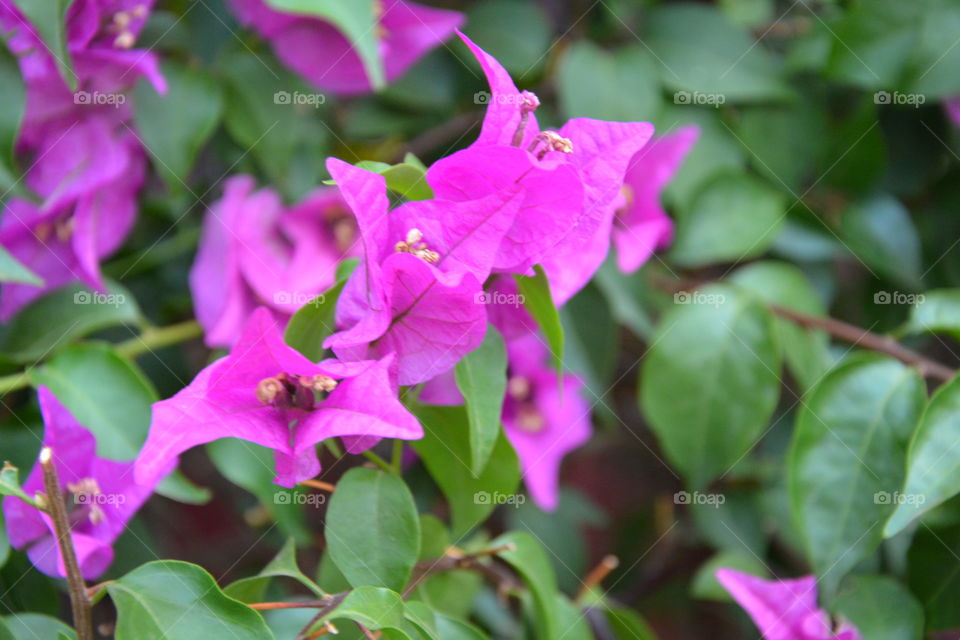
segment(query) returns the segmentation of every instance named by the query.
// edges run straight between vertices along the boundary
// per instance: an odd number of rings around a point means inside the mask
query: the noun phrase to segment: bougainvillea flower
[[[277,56],[283,63],[320,89],[343,94],[355,94],[371,91],[371,83],[360,57],[347,38],[332,24],[316,17],[278,11],[262,0],[230,0],[230,4],[241,23],[253,29],[270,42]],[[427,7],[402,0],[378,0],[375,4],[379,13],[377,28],[380,56],[387,82],[395,80],[423,55],[449,38],[463,21],[463,16],[458,12]]]
[[[363,260],[346,285],[338,305],[337,322],[342,331],[330,337],[325,344],[343,359],[378,358],[389,352],[397,353],[399,384],[421,383],[451,368],[467,352],[477,347],[484,337],[486,316],[480,284],[489,274],[504,234],[517,214],[522,195],[519,189],[505,190],[477,200],[458,202],[435,200],[407,202],[389,213],[385,181],[380,175],[331,158],[327,166],[356,217],[363,248]]]
[[[944,106],[949,118],[955,127],[960,127],[960,98],[952,98],[944,102]]]
[[[661,192],[680,168],[684,159],[699,137],[699,127],[691,125],[654,139],[637,153],[631,161],[627,171],[619,205],[616,209],[612,238],[617,251],[617,263],[621,270],[628,273],[635,271],[658,249],[668,245],[673,236],[673,224],[660,202]]]
[[[518,90],[506,70],[491,56],[461,34],[464,41],[478,59],[490,85],[490,98],[480,135],[474,144],[435,163],[427,173],[427,179],[437,197],[452,200],[471,200],[518,185],[524,187],[524,199],[514,223],[507,233],[494,266],[496,272],[527,273],[533,265],[558,252],[589,250],[596,231],[611,214],[622,184],[629,160],[646,144],[654,131],[651,124],[610,122],[581,118],[570,120],[557,131],[541,130],[534,114],[540,102],[533,93]],[[564,299],[573,293],[554,291],[555,297]]]
[[[359,453],[383,437],[410,439],[422,438],[422,430],[416,419],[398,402],[396,385],[391,380],[392,353],[380,360],[344,363],[333,360],[313,363],[283,342],[280,325],[266,308],[256,309],[230,354],[204,368],[189,385],[174,396],[154,404],[150,432],[136,463],[137,480],[149,483],[186,449],[225,437],[237,437],[275,450],[276,483],[290,488],[302,480],[311,478],[321,471],[315,445],[328,438],[342,437],[349,452]]]
[[[347,211],[337,189],[328,186],[318,189],[292,208],[285,208],[278,194],[268,188],[256,192],[253,177],[237,176],[226,181],[223,198],[212,205],[206,216],[198,252],[189,280],[197,317],[204,329],[206,343],[212,347],[229,347],[236,341],[249,317],[258,306],[266,306],[277,313],[278,318],[286,318],[334,284],[338,260],[351,253],[353,231],[343,218]]]
[[[80,567],[85,579],[95,579],[106,570],[113,558],[112,544],[123,531],[127,523],[152,492],[155,482],[141,485],[134,482],[133,462],[120,462],[99,458],[96,454],[96,440],[92,433],[79,423],[45,387],[38,389],[40,406],[45,425],[43,447],[51,447],[53,465],[66,492],[74,545]],[[52,576],[66,576],[66,571],[56,543],[55,529],[49,517],[16,497],[7,496],[2,503],[10,542],[17,549],[26,549],[31,562],[41,571]],[[31,496],[44,491],[42,470],[38,462],[23,485],[24,491]],[[155,480],[160,480],[170,468],[158,472]]]
[[[859,632],[849,621],[842,621],[836,629],[831,626],[830,616],[817,606],[816,578],[812,576],[785,580],[767,580],[726,568],[721,568],[716,571],[717,580],[746,611],[760,630],[765,640],[862,640]]]
[[[26,182],[39,194],[47,196],[45,203],[37,205],[24,199],[13,199],[7,203],[5,214],[0,222],[0,245],[44,280],[43,288],[22,284],[3,284],[0,317],[5,319],[45,291],[73,281],[80,281],[99,291],[104,289],[99,266],[100,259],[114,252],[122,243],[135,221],[137,206],[136,196],[146,174],[146,160],[135,136],[130,131],[111,128],[109,121],[97,118],[89,118],[64,131],[55,139],[44,145],[44,154],[28,172]]]
[[[66,17],[67,44],[76,77],[77,91],[71,89],[61,74],[56,61],[34,28],[11,3],[0,4],[0,26],[19,62],[26,86],[27,104],[15,149],[26,169],[24,182],[39,198],[38,206],[22,199],[9,202],[0,233],[0,244],[45,280],[42,288],[26,285],[3,285],[1,316],[5,318],[45,291],[77,279],[102,292],[98,261],[117,249],[133,225],[136,211],[136,196],[145,176],[146,154],[130,127],[131,109],[126,93],[141,76],[149,78],[159,92],[166,90],[154,54],[130,49],[149,11],[150,2],[83,0],[72,3]]]
[[[530,333],[526,336],[508,342],[508,382],[502,417],[506,435],[517,452],[522,469],[524,482],[534,502],[544,510],[554,510],[558,501],[559,472],[562,460],[571,451],[585,443],[591,435],[590,407],[582,396],[583,384],[578,377],[570,373],[565,373],[559,386],[556,371],[547,366],[547,350],[537,333]]]

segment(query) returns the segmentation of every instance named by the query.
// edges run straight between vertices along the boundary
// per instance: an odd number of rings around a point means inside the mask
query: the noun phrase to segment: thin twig
[[[87,594],[86,585],[80,570],[73,543],[67,510],[56,469],[52,461],[53,453],[51,447],[44,447],[40,453],[39,460],[42,470],[48,512],[53,522],[59,550],[65,567],[74,625],[77,635],[77,640],[93,640],[91,602]]]

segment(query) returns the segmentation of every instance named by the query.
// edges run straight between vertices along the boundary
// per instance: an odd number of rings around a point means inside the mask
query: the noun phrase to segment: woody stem
[[[86,586],[79,567],[73,543],[67,511],[57,472],[52,460],[53,453],[51,447],[45,447],[40,454],[40,462],[46,494],[47,510],[53,522],[58,546],[66,570],[68,587],[74,624],[78,640],[93,640],[91,609],[92,605],[87,593]]]

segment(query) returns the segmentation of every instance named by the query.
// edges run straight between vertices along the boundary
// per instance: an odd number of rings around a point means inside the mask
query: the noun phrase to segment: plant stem
[[[129,358],[135,358],[146,353],[192,339],[202,335],[202,328],[194,319],[165,327],[147,327],[140,335],[115,345],[116,352],[122,356]],[[27,370],[13,374],[0,377],[0,395],[30,386],[30,379]]]
[[[394,439],[393,445],[391,465],[395,474],[400,476],[402,472],[403,442],[401,439]]]
[[[389,463],[372,451],[364,451],[362,455],[372,462],[383,471],[396,475],[397,473]]]
[[[53,453],[51,447],[45,447],[41,450],[39,461],[41,466],[46,494],[47,509],[54,524],[58,547],[65,566],[74,624],[78,640],[93,640],[91,605],[84,580],[80,571],[71,535],[71,531],[66,506],[57,473],[52,460]]]
[[[956,375],[957,371],[908,348],[891,338],[883,336],[833,318],[809,315],[776,305],[769,305],[774,314],[804,327],[822,330],[837,338],[890,356],[918,369],[923,376],[948,381]]]

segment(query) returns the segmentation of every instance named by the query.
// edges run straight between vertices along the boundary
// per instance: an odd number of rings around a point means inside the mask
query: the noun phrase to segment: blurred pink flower
[[[151,494],[156,483],[171,470],[162,467],[147,484],[135,484],[132,461],[121,462],[99,458],[96,453],[96,440],[45,387],[37,390],[45,426],[43,446],[52,448],[53,463],[63,487],[68,493],[67,504],[72,525],[72,537],[80,568],[85,578],[94,580],[107,569],[113,558],[112,544],[123,531],[127,523]],[[53,523],[48,516],[15,497],[9,496],[3,500],[3,510],[10,542],[17,549],[25,548],[32,563],[41,571],[52,576],[66,576],[66,571],[57,545]],[[22,486],[28,496],[44,490],[41,466],[37,463]]]
[[[332,24],[316,17],[278,11],[262,0],[228,0],[241,23],[253,29],[270,42],[277,56],[283,63],[320,89],[340,94],[357,94],[371,91],[371,83],[360,57],[347,38]],[[378,0],[379,16],[378,29],[380,56],[388,83],[395,80],[423,55],[449,38],[463,22],[463,15],[457,12],[432,8],[401,0]]]
[[[237,176],[226,181],[223,197],[212,205],[206,216],[198,252],[189,279],[197,318],[205,330],[207,345],[211,347],[230,347],[239,337],[244,325],[258,306],[267,306],[280,318],[286,318],[334,284],[337,266],[342,257],[354,255],[354,230],[345,204],[336,188],[322,186],[291,208],[284,207],[278,194],[268,188],[255,191],[255,180],[248,176]]]
[[[330,359],[315,364],[284,343],[280,325],[265,308],[255,310],[231,353],[203,369],[188,386],[171,398],[154,404],[150,433],[136,463],[136,479],[150,483],[186,449],[222,438],[237,437],[275,450],[276,484],[291,487],[321,471],[315,445],[324,439],[342,437],[349,452],[358,453],[374,445],[381,437],[417,439],[423,436],[419,423],[397,399],[397,388],[392,378],[393,353],[377,361],[345,363]]]
[[[832,628],[829,615],[817,606],[816,577],[810,576],[787,580],[767,580],[726,568],[716,570],[717,580],[747,612],[760,630],[765,640],[862,640],[859,631],[849,622],[843,621],[836,630]]]

